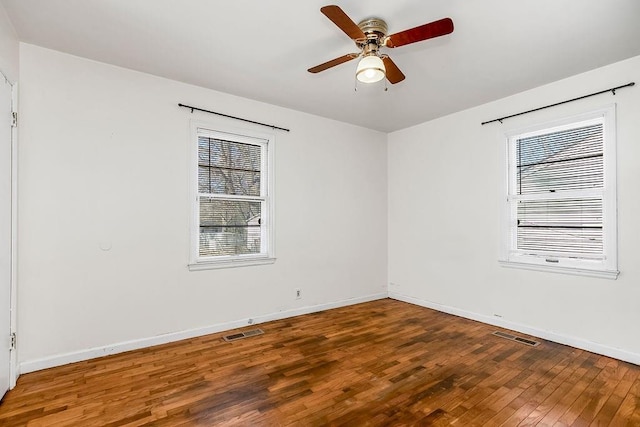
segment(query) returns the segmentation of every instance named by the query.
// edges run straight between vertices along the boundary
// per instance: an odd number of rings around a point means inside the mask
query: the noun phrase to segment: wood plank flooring
[[[223,341],[221,333],[22,375],[15,389],[9,392],[0,405],[0,426],[197,426],[232,425],[255,426],[341,426],[431,425],[436,426],[640,426],[640,367],[544,340],[536,348],[491,335],[494,327],[393,300],[387,299],[258,325],[266,334],[229,343]]]

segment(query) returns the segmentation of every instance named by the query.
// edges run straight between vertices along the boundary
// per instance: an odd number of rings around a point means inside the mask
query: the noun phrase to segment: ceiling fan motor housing
[[[381,40],[387,33],[388,29],[387,25],[385,21],[379,18],[369,18],[359,22],[358,26],[367,37],[367,39],[376,39]]]

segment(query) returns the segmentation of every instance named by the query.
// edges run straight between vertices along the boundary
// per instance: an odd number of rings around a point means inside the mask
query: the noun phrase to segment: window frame
[[[499,262],[501,266],[612,279],[616,279],[619,273],[617,259],[617,198],[616,183],[617,179],[616,136],[616,118],[615,103],[608,106],[584,113],[511,130],[504,133],[504,181],[502,194],[504,198],[501,211],[501,252]],[[539,134],[547,134],[560,130],[578,127],[586,122],[600,120],[603,124],[603,188],[599,190],[577,190],[561,193],[563,197],[534,195],[525,198],[529,200],[549,198],[559,199],[563,198],[567,199],[580,194],[587,198],[589,193],[593,194],[598,193],[602,195],[603,249],[603,257],[590,259],[546,254],[541,252],[537,254],[525,253],[517,250],[517,200],[523,198],[515,193],[516,168],[517,162],[515,144],[518,139]]]
[[[191,121],[189,141],[190,149],[189,162],[190,210],[190,251],[188,267],[191,271],[249,266],[271,264],[275,262],[275,213],[274,198],[275,182],[274,178],[275,138],[274,134],[262,133],[247,129],[238,129],[212,122],[196,121]],[[261,147],[261,196],[237,196],[225,194],[219,194],[206,196],[207,198],[223,200],[241,200],[262,201],[264,208],[261,212],[261,249],[259,253],[249,254],[214,256],[201,256],[199,251],[200,233],[200,203],[201,195],[198,184],[198,153],[199,145],[198,140],[200,136],[220,139],[244,144],[257,145]]]

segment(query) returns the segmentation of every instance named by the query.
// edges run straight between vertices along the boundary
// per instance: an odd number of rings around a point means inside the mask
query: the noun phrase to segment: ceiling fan
[[[445,18],[387,36],[387,25],[385,21],[379,18],[368,18],[356,25],[340,7],[335,5],[329,5],[321,8],[321,12],[335,24],[354,41],[360,52],[347,54],[314,67],[307,70],[311,73],[317,73],[359,57],[361,58],[356,71],[356,78],[362,83],[371,83],[379,81],[386,77],[390,83],[395,84],[405,79],[405,76],[388,55],[380,52],[381,47],[394,48],[421,41],[445,35],[453,32],[453,21],[449,18]]]

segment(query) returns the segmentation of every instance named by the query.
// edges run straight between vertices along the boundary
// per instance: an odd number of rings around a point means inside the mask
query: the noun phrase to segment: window
[[[611,107],[590,114],[507,134],[508,192],[505,205],[502,265],[538,269],[611,278],[617,278],[616,182],[615,125],[615,108]]]
[[[272,173],[274,136],[243,132],[212,130],[210,125],[194,124],[192,135],[193,142],[192,169],[193,212],[192,217],[192,253],[190,265],[191,270],[274,263],[273,226],[273,180]]]

